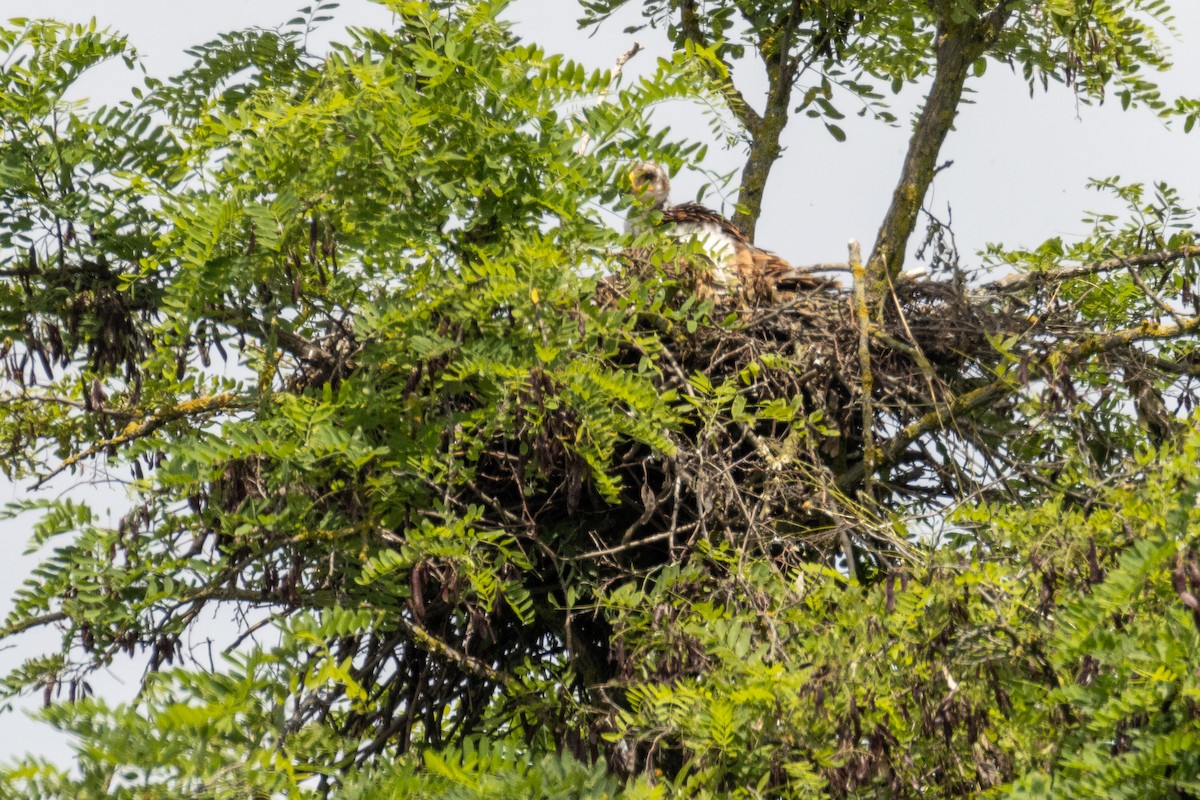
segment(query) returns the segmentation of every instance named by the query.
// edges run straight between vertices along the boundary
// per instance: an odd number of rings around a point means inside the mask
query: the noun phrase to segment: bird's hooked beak
[[[637,164],[628,172],[628,178],[634,201],[640,205],[654,205],[665,200],[664,193],[660,185],[659,176],[645,164]]]
[[[642,196],[646,191],[650,182],[650,177],[640,165],[631,169],[627,176],[634,196]]]

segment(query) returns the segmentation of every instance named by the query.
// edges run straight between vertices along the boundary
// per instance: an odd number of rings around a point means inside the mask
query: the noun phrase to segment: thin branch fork
[[[1168,317],[1178,325],[1185,324],[1184,320],[1177,311],[1145,283],[1137,268],[1125,261],[1129,276],[1142,292],[1147,297]]]
[[[168,422],[186,417],[192,417],[244,407],[246,400],[232,391],[183,401],[150,414],[139,420],[132,421],[116,436],[96,442],[88,448],[65,459],[54,469],[40,478],[33,486],[35,490],[71,467],[98,454],[107,449],[147,437]]]

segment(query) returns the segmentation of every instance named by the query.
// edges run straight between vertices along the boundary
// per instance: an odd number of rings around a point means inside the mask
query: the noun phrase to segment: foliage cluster
[[[137,61],[125,40],[90,26],[19,20],[0,31],[6,67],[0,78],[0,324],[4,339],[0,429],[4,474],[40,489],[74,478],[125,484],[132,507],[112,526],[79,498],[32,496],[13,507],[44,557],[0,631],[7,639],[57,626],[63,647],[28,659],[3,680],[8,696],[43,692],[47,719],[79,742],[74,770],[31,757],[5,768],[0,797],[718,797],[1196,796],[1200,596],[1195,418],[1197,259],[1184,202],[1169,189],[1102,184],[1127,202],[1129,219],[1097,218],[1088,240],[988,255],[1016,275],[988,284],[964,270],[936,224],[928,235],[937,281],[905,285],[896,272],[928,181],[921,171],[954,117],[918,121],[903,183],[873,256],[875,288],[857,291],[752,311],[687,300],[687,276],[654,273],[625,283],[619,300],[596,299],[627,242],[609,224],[629,159],[699,160],[703,147],[654,131],[646,115],[657,103],[707,92],[738,116],[750,142],[746,186],[766,178],[794,85],[808,66],[822,76],[798,104],[833,126],[833,84],[885,115],[867,78],[903,83],[932,72],[931,107],[949,64],[940,43],[1023,64],[1029,80],[1062,79],[1097,97],[1112,84],[1138,102],[1190,120],[1191,104],[1163,104],[1138,70],[1164,63],[1145,18],[1167,18],[1164,3],[953,3],[645,3],[647,20],[668,23],[678,56],[630,87],[517,39],[500,19],[504,2],[392,2],[395,30],[353,30],[323,58],[306,51],[305,36],[330,8],[319,4],[279,30],[233,32],[195,50],[196,66],[169,81],[147,80],[130,101],[90,112],[63,99],[78,75],[107,60]],[[727,80],[730,64],[755,50],[777,66],[784,111],[749,112]],[[147,668],[137,702],[117,705],[92,695],[91,674],[133,663]],[[622,4],[584,2],[591,22]]]

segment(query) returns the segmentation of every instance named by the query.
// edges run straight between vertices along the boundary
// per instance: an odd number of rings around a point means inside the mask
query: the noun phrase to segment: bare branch
[[[414,643],[423,650],[431,653],[455,665],[465,673],[486,679],[495,683],[504,685],[508,682],[507,678],[488,664],[456,650],[445,642],[429,633],[424,627],[401,616],[399,622],[411,636]]]
[[[68,619],[68,615],[62,611],[55,611],[22,620],[6,626],[0,630],[0,637],[7,638],[32,629]]]
[[[614,70],[608,82],[599,95],[598,104],[602,104],[606,102],[612,88],[620,79],[625,64],[643,50],[643,45],[636,40],[632,46],[616,59]],[[590,133],[585,131],[581,137],[575,151],[577,156],[583,156],[587,151],[591,141]]]
[[[985,289],[1009,292],[1029,286],[1057,284],[1067,280],[1116,270],[1121,268],[1172,263],[1179,260],[1200,256],[1200,246],[1189,245],[1171,250],[1163,250],[1128,256],[1122,256],[1075,266],[1008,276],[985,285]]]
[[[101,416],[111,417],[120,420],[130,420],[138,417],[138,412],[125,409],[116,409],[89,407],[84,401],[53,395],[40,395],[32,394],[27,391],[23,391],[19,394],[0,398],[0,406],[8,406],[23,402],[30,403],[43,403],[61,405]]]
[[[212,308],[208,310],[209,317],[218,322],[229,325],[236,330],[264,341],[274,341],[285,351],[299,359],[319,364],[327,365],[337,363],[337,358],[334,354],[311,341],[282,327],[233,310]]]
[[[871,363],[870,341],[873,328],[868,300],[867,276],[862,261],[860,244],[852,239],[849,244],[849,261],[854,279],[853,294],[856,321],[858,328],[858,355],[862,404],[864,491],[868,497],[872,497],[872,485],[875,468],[875,451],[874,434],[875,418],[873,402],[874,378]]]

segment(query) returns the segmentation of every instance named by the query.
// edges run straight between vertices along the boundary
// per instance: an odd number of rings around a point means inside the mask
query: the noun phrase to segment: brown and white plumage
[[[695,240],[712,268],[706,274],[698,277],[697,287],[719,297],[738,295],[752,303],[773,302],[778,289],[811,290],[837,285],[825,279],[799,273],[790,263],[773,253],[755,246],[740,229],[718,212],[695,203],[668,205],[670,182],[664,169],[654,162],[639,162],[630,169],[629,177],[634,197],[634,205],[627,219],[627,232],[639,233],[656,221],[681,240]]]

